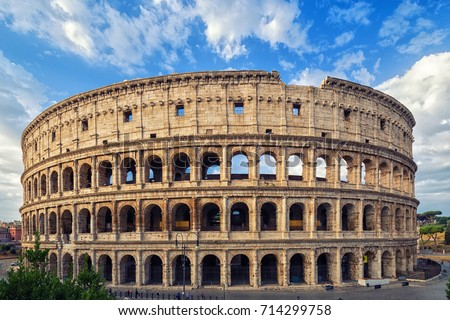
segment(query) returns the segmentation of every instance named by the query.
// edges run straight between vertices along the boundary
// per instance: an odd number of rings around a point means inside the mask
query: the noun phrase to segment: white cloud
[[[344,54],[344,55],[334,63],[336,70],[342,71],[346,71],[350,69],[355,65],[356,66],[362,66],[362,62],[363,62],[365,58],[363,52],[360,50],[356,51],[358,52]]]
[[[263,41],[269,42],[272,47],[281,44],[285,45],[290,48],[302,51],[307,51],[311,49],[307,42],[307,33],[308,27],[303,27],[296,21],[300,14],[300,10],[296,1],[288,2],[281,0],[250,0],[246,1],[234,0],[227,1],[217,0],[197,0],[194,12],[199,16],[206,26],[205,34],[208,42],[219,56],[228,61],[233,58],[247,53],[247,47],[241,42],[250,37],[255,37]]]
[[[315,69],[305,68],[298,73],[295,78],[291,80],[290,84],[300,85],[313,86],[318,86],[321,84],[322,80],[329,76],[345,79],[347,78],[343,72],[337,71],[330,71],[319,69]]]
[[[283,70],[292,70],[295,66],[295,64],[293,63],[282,59],[282,60],[279,61],[279,63]]]
[[[443,29],[439,29],[429,33],[424,31],[420,32],[417,36],[411,39],[407,45],[402,45],[398,46],[398,50],[400,53],[413,54],[417,54],[421,52],[425,47],[432,45],[437,45],[441,44],[443,40],[447,37],[448,31]]]
[[[435,207],[436,210],[447,210],[450,204],[450,127],[441,120],[450,118],[450,109],[448,105],[450,98],[450,52],[445,52],[424,57],[415,63],[404,75],[395,77],[381,84],[376,88],[396,98],[411,110],[415,117],[417,124],[414,130],[415,140],[414,146],[415,154],[415,161],[422,164],[418,169],[416,189],[419,200],[428,201],[430,207],[435,204],[440,206],[445,204],[445,207]],[[439,202],[443,197],[447,200]]]
[[[334,47],[340,47],[348,43],[354,39],[354,32],[350,31],[349,32],[345,32],[335,38],[335,42]]]
[[[369,16],[373,11],[371,4],[363,1],[357,1],[359,2],[352,3],[350,7],[346,8],[342,8],[337,6],[333,6],[329,9],[328,16],[327,20],[331,22],[340,23],[355,23],[359,24],[366,25],[370,24]]]
[[[47,98],[45,95],[45,87],[41,84],[27,71],[22,66],[14,64],[3,55],[0,50],[0,108],[2,115],[0,118],[0,144],[2,147],[2,154],[7,156],[0,157],[0,204],[0,215],[1,219],[9,220],[18,219],[19,215],[18,210],[21,204],[22,196],[22,189],[20,183],[20,177],[23,170],[22,165],[22,151],[20,147],[20,140],[21,134],[25,126],[42,110],[41,106],[47,102]]]
[[[357,70],[353,70],[351,73],[351,76],[360,83],[365,85],[369,85],[375,80],[375,76],[370,73],[366,68],[361,68]]]

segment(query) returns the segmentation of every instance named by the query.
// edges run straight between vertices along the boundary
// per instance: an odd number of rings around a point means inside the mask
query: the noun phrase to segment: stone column
[[[289,229],[289,213],[287,207],[287,198],[285,195],[282,199],[281,203],[281,207],[278,211],[278,215],[277,219],[278,221],[277,225],[281,226],[277,229],[282,232],[283,236],[283,238],[288,238],[289,234],[288,235]]]
[[[191,215],[192,223],[192,231],[197,232],[200,230],[200,220],[199,213],[197,209],[197,198],[193,197],[192,200],[192,211]]]
[[[45,241],[49,241],[49,218],[48,209],[47,206],[44,210],[44,231],[45,235],[44,237]]]
[[[333,281],[333,283],[340,284],[342,283],[342,275],[341,256],[341,248],[339,247],[336,248],[335,259],[336,263],[335,264],[335,275]]]
[[[60,218],[61,212],[61,206],[59,205],[57,206],[56,215],[56,231],[57,241],[61,241],[61,216]]]
[[[163,200],[162,213],[162,217],[164,229],[164,231],[168,232],[169,235],[172,230],[170,223],[171,223],[169,208],[169,203],[167,198],[164,198]]]
[[[98,188],[98,175],[97,162],[97,158],[96,156],[92,156],[91,158],[92,166],[91,185],[94,192],[97,192]]]
[[[260,287],[261,284],[260,279],[260,273],[259,275],[260,265],[259,267],[260,262],[258,258],[258,254],[257,250],[254,250],[251,255],[253,262],[253,273],[251,276],[251,278],[250,285],[254,287]]]
[[[314,285],[318,284],[317,283],[317,264],[316,259],[317,259],[315,250],[313,249],[310,250],[309,258],[306,259],[309,265],[308,267],[310,271],[309,274],[309,284]]]
[[[277,180],[280,181],[281,185],[286,186],[287,184],[288,176],[288,171],[287,167],[288,163],[288,159],[286,159],[286,154],[287,152],[286,147],[280,147],[279,149],[280,159],[277,159]]]
[[[78,211],[77,213],[78,208],[77,204],[73,204],[73,211],[72,228],[72,237],[71,237],[73,241],[77,241],[78,231]]]
[[[335,212],[335,217],[334,222],[335,220],[334,230],[336,234],[337,237],[341,237],[342,227],[342,212],[341,203],[341,199],[340,197],[336,199]]]
[[[251,206],[249,209],[249,231],[253,233],[260,231],[260,220],[259,213],[257,209],[257,196],[253,196],[252,199]]]
[[[119,160],[119,156],[117,153],[113,155],[114,158],[112,171],[114,184],[115,184],[117,189],[119,190],[121,185],[121,173]]]
[[[61,162],[58,166],[58,192],[60,197],[61,197],[63,193],[62,182],[63,179],[62,174],[62,166]]]
[[[112,283],[115,287],[116,286],[119,284],[119,269],[120,261],[118,261],[118,255],[117,251],[114,251],[112,255]]]
[[[170,269],[171,269],[170,265],[169,252],[166,252],[162,258],[163,258],[163,286],[165,286],[167,287],[171,285],[171,276]]]
[[[95,206],[95,202],[92,202],[91,205],[91,232],[93,236],[93,237],[94,242],[97,238],[97,216]]]
[[[74,191],[77,196],[79,194],[80,186],[80,180],[78,166],[78,160],[74,160],[74,182],[73,180],[74,186]]]
[[[222,155],[220,171],[220,181],[223,182],[228,183],[230,180],[230,173],[231,167],[230,162],[228,158],[228,150],[227,146],[223,146],[222,149]]]
[[[229,223],[230,217],[228,213],[228,196],[223,196],[222,201],[221,219],[220,224],[220,229],[221,233],[223,233],[227,235],[227,239],[228,237],[228,232],[230,231],[229,227]]]
[[[138,250],[136,256],[136,282],[137,286],[140,286],[144,284],[145,278],[143,278],[143,272],[142,255],[142,251]]]
[[[378,278],[382,278],[382,261],[381,256],[382,258],[382,253],[381,248],[379,248],[376,250],[375,265],[375,277]]]

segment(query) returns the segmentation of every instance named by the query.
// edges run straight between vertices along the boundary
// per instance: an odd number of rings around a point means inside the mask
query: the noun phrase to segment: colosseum
[[[24,232],[23,247],[32,247],[36,230],[41,234],[42,247],[50,249],[49,268],[63,278],[76,275],[85,263],[101,272],[111,286],[135,286],[139,288],[171,288],[185,284],[193,288],[209,286],[224,287],[269,287],[312,286],[322,284],[344,285],[367,279],[391,279],[412,272],[416,259],[416,211],[418,203],[414,196],[414,178],[417,167],[412,158],[413,128],[415,121],[410,111],[395,99],[370,87],[327,76],[319,87],[284,84],[277,71],[221,71],[177,74],[125,81],[76,95],[49,107],[28,125],[22,135],[24,202],[21,211]]]

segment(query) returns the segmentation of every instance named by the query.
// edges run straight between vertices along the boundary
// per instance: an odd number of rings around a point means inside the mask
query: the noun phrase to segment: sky
[[[0,0],[0,220],[18,220],[22,196],[20,177],[23,171],[20,137],[27,124],[42,111],[55,103],[78,93],[125,80],[192,71],[257,69],[270,71],[278,70],[284,83],[317,86],[329,75],[371,86],[394,97],[412,111],[417,123],[414,129],[414,158],[419,168],[416,174],[416,196],[421,202],[418,211],[439,210],[450,215],[450,2],[446,0],[379,0],[375,1],[343,0],[142,0],[131,1],[49,0]]]

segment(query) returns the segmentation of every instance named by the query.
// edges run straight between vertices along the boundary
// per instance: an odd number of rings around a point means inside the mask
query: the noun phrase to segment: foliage
[[[446,226],[449,221],[450,221],[450,217],[446,216],[441,216],[443,217],[436,217],[435,220],[436,223],[439,224]]]
[[[445,231],[445,237],[444,242],[446,245],[450,245],[450,219],[447,223],[447,225]]]
[[[450,300],[450,279],[449,277],[447,284],[446,295],[448,300]]]
[[[90,269],[86,262],[77,279],[67,279],[63,282],[59,279],[55,273],[47,271],[48,267],[48,249],[40,249],[40,240],[39,233],[36,233],[36,237],[34,249],[26,250],[23,254],[19,256],[19,265],[18,269],[11,269],[8,273],[7,279],[0,280],[0,300],[8,299],[13,300],[23,299],[30,300],[41,300],[68,299],[72,300],[89,299],[108,299],[110,298],[106,289],[104,280],[99,273],[97,273]]]
[[[439,224],[430,224],[420,227],[419,233],[422,244],[423,245],[424,245],[431,239],[433,239],[434,243],[434,245],[435,249],[437,245],[437,241],[438,233],[444,232],[444,226],[443,226]],[[424,236],[429,237],[425,240],[424,241]]]
[[[417,221],[421,224],[433,224],[437,215],[442,215],[442,212],[440,211],[426,211],[426,212],[418,214],[417,215]]]

